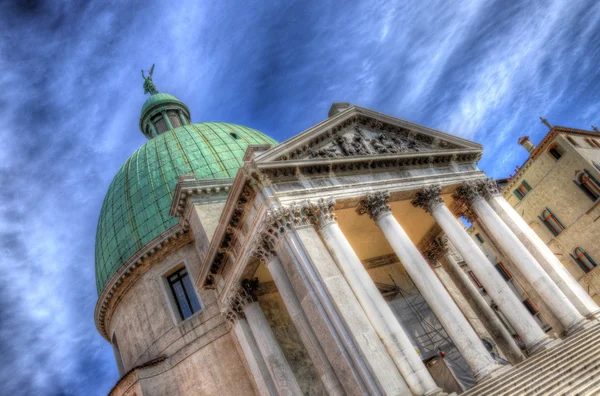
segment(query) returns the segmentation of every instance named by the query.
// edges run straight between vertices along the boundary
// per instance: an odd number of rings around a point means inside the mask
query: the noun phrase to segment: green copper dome
[[[242,159],[248,146],[252,144],[276,144],[277,142],[258,131],[238,125],[223,123],[196,123],[169,130],[151,139],[133,154],[118,171],[109,188],[103,203],[97,230],[96,239],[95,266],[97,287],[99,295],[108,281],[128,259],[154,238],[178,223],[178,219],[169,215],[169,211],[175,187],[180,175],[194,173],[196,177],[204,179],[223,178],[233,178],[243,163]],[[144,105],[144,111],[162,98],[158,96],[165,95],[170,103],[177,99],[168,94],[153,94]]]

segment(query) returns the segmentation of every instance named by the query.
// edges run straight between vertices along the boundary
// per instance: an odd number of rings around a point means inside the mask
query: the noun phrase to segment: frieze
[[[384,156],[362,156],[347,157],[342,155],[333,157],[328,154],[321,157],[321,159],[338,159],[334,162],[318,163],[295,163],[289,166],[280,166],[272,168],[266,168],[261,171],[271,180],[278,179],[297,178],[300,174],[311,176],[322,174],[330,175],[332,173],[337,174],[379,170],[394,169],[405,167],[441,165],[448,164],[452,162],[474,162],[480,159],[481,153],[472,151],[463,153],[443,153],[432,151],[426,152],[395,153]],[[317,155],[314,159],[318,159]]]

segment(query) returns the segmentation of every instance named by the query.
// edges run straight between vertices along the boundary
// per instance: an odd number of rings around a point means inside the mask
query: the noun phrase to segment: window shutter
[[[595,268],[597,265],[596,263],[587,252],[584,252],[584,254],[587,258],[593,265]]]
[[[540,216],[538,214],[538,217],[543,224],[549,229],[554,236],[556,236],[558,235],[554,229]]]
[[[588,196],[591,200],[595,201],[596,199],[589,191],[576,180],[573,180],[574,183]]]
[[[572,254],[569,255],[573,258],[573,259],[580,267],[585,273],[588,273],[590,270],[579,260]]]
[[[547,209],[552,215],[555,219],[560,225],[563,229],[567,229],[566,228],[564,225],[556,215],[548,208]]]
[[[588,169],[584,169],[584,171],[596,185],[600,187],[600,184]]]
[[[500,264],[495,264],[495,267],[504,279],[506,281],[510,280],[510,279],[507,275],[499,265]]]
[[[526,187],[528,191],[531,191],[532,189],[528,183],[524,180],[522,182],[525,187]]]
[[[518,189],[516,189],[512,192],[519,198],[517,199],[522,200],[524,196],[521,193]]]

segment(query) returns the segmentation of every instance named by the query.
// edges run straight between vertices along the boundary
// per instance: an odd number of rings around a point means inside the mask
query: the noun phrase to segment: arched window
[[[584,249],[580,247],[576,247],[573,251],[572,255],[571,255],[573,259],[577,262],[584,272],[589,272],[597,266],[596,262],[592,258]]]
[[[118,345],[117,339],[115,333],[113,333],[112,341],[113,351],[114,353],[119,375],[121,376],[125,373],[120,351]]]
[[[562,150],[557,144],[553,144],[548,150],[548,152],[555,160],[559,160],[561,158],[562,154]]]
[[[579,173],[574,181],[591,200],[596,201],[600,196],[600,184],[591,173],[588,169],[584,169],[584,171]]]
[[[600,143],[598,143],[595,139],[591,138],[585,138],[585,140],[591,147],[596,148],[600,148]]]
[[[547,208],[542,211],[540,216],[538,216],[547,227],[555,236],[561,233],[565,228],[555,215]]]

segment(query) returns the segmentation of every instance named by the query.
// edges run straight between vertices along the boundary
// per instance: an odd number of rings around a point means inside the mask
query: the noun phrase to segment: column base
[[[512,365],[508,365],[504,366],[499,364],[496,364],[496,366],[492,371],[482,372],[481,371],[475,374],[475,379],[477,384],[479,384],[484,381],[497,377],[503,374],[512,369]]]
[[[550,349],[562,342],[562,340],[558,339],[554,340],[547,335],[545,335],[535,342],[524,351],[528,356],[532,356],[540,352],[545,350]]]
[[[594,325],[594,322],[589,320],[585,318],[583,318],[583,319],[572,325],[568,328],[565,331],[565,336],[569,336],[587,328]]]
[[[587,314],[587,319],[593,320],[595,319],[600,320],[600,309],[597,310],[593,312],[588,315]]]
[[[423,394],[423,396],[447,396],[449,395],[442,390],[444,389],[438,388],[431,390]]]

